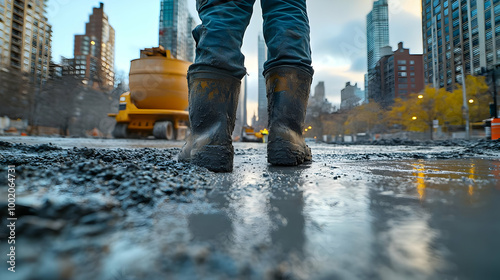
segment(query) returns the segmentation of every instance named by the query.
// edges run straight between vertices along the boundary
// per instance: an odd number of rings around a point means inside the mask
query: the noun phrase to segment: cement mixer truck
[[[188,132],[189,121],[188,114],[188,89],[186,77],[188,68],[191,63],[186,61],[176,59],[171,56],[170,51],[160,47],[141,50],[140,58],[132,61],[129,76],[129,83],[130,91],[120,95],[119,109],[118,113],[107,115],[116,119],[116,125],[112,133],[115,138],[132,138],[153,136],[158,139],[177,140],[183,140]]]

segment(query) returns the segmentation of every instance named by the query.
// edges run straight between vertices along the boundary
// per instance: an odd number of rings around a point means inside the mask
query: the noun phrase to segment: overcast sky
[[[315,73],[313,87],[320,81],[325,81],[326,97],[334,104],[340,104],[340,92],[347,82],[357,83],[362,89],[364,85],[364,75],[366,71],[366,16],[372,8],[373,0],[307,0],[311,29],[311,41]],[[74,34],[83,34],[93,7],[98,7],[100,2],[104,2],[104,9],[116,33],[115,44],[115,69],[129,74],[130,60],[138,58],[140,49],[147,47],[158,46],[158,37],[160,0],[145,0],[141,1],[127,0],[49,0],[47,9],[49,21],[53,28],[52,47],[53,61],[60,62],[60,56],[73,57]],[[406,48],[410,48],[411,53],[422,53],[421,14],[421,0],[389,0],[390,34],[390,43],[393,48],[397,47],[397,43],[403,41]],[[257,37],[262,31],[262,22],[259,0],[255,4],[253,17],[244,39],[243,52],[246,57],[246,64],[248,75],[248,106],[249,120],[257,108],[257,83],[258,75],[257,48]],[[187,0],[190,11],[197,18],[195,7],[195,0]]]

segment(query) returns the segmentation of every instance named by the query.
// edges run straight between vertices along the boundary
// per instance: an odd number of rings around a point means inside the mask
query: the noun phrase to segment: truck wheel
[[[164,122],[159,122],[155,123],[153,130],[153,134],[155,138],[160,139],[175,140],[176,133],[172,122],[168,121],[162,121]]]
[[[128,134],[128,124],[124,123],[117,123],[114,128],[112,132],[113,137],[116,138],[127,138]]]

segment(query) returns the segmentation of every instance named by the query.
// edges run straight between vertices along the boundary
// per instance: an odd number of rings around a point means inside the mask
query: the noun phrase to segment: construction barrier
[[[496,140],[500,139],[500,118],[493,118],[491,122],[491,138],[492,140]]]

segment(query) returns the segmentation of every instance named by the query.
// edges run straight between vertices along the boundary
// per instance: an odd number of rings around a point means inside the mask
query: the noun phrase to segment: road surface
[[[309,142],[313,152],[313,162],[297,167],[274,167],[267,164],[265,144],[235,143],[235,170],[228,174],[218,174],[173,160],[183,143],[151,140],[113,140],[1,137],[0,144],[1,175],[6,183],[8,165],[16,165],[16,274],[9,272],[6,253],[1,253],[0,279],[500,279],[500,144],[491,142],[443,142],[440,146],[406,145],[341,146]],[[8,252],[7,213],[2,210],[1,252]],[[7,184],[1,184],[1,198],[7,197]],[[5,198],[0,206],[7,210]]]

